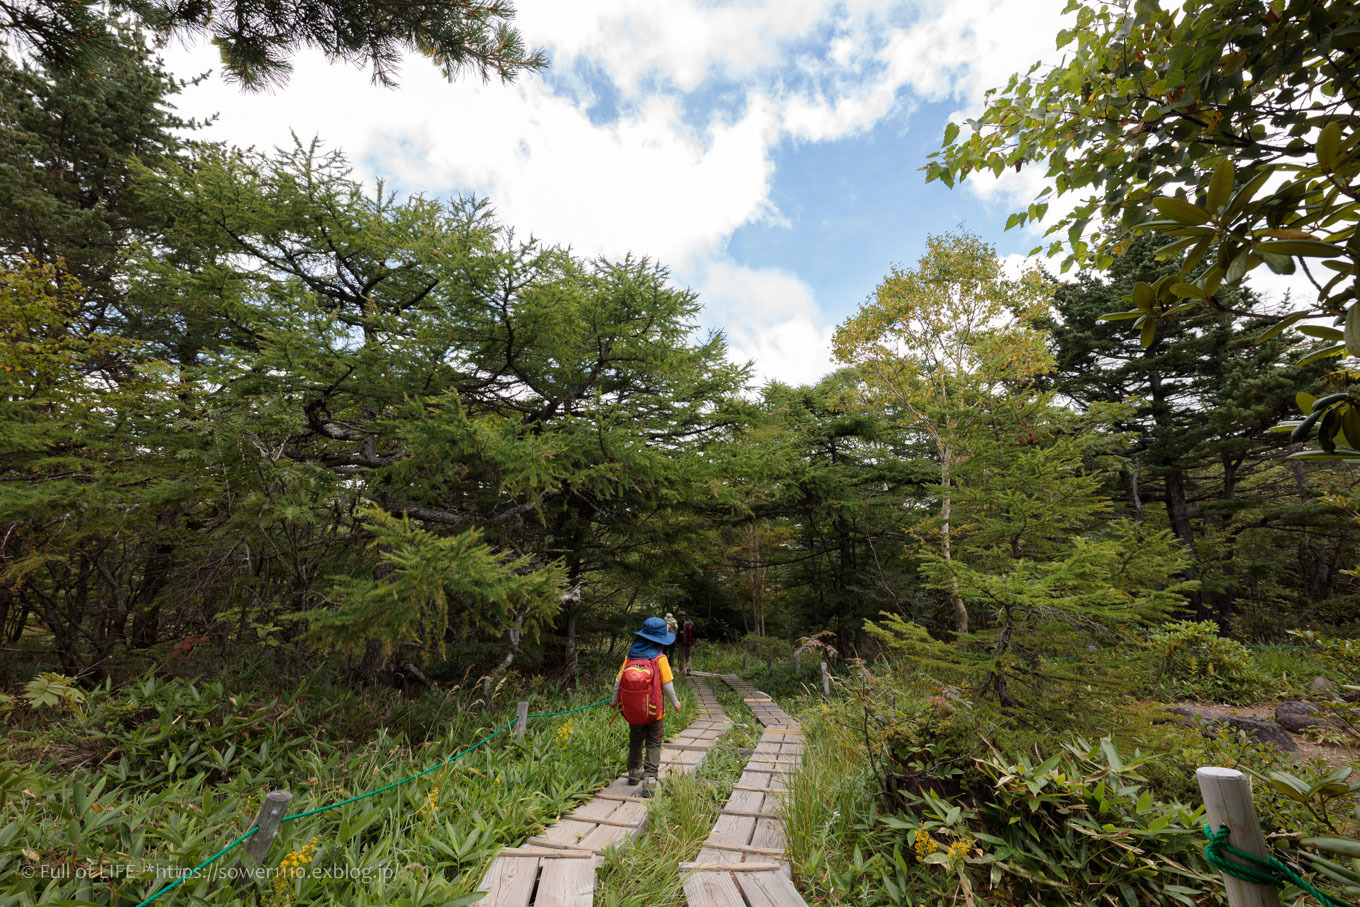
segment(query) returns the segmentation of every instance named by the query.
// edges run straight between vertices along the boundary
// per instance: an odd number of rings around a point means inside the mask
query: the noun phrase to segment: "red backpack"
[[[634,725],[650,724],[664,717],[664,708],[662,700],[662,684],[657,659],[629,658],[624,664],[620,679],[618,702],[621,713],[628,723]]]
[[[696,629],[694,623],[690,620],[686,618],[680,629],[680,634],[681,642],[687,646],[693,646],[696,638]]]

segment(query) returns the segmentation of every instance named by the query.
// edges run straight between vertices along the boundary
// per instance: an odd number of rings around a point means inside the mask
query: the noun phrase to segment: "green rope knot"
[[[1205,858],[1210,865],[1224,873],[1245,882],[1282,888],[1288,883],[1313,896],[1325,907],[1354,907],[1354,905],[1321,892],[1291,870],[1282,862],[1273,856],[1268,855],[1262,858],[1246,852],[1228,843],[1230,831],[1226,825],[1213,832],[1211,825],[1204,825],[1204,834],[1208,841],[1204,849]]]

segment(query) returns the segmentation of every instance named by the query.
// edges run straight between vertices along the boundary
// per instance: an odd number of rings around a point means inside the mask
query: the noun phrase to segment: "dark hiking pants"
[[[642,769],[645,778],[657,778],[660,762],[663,719],[644,725],[629,725],[629,744],[627,767],[630,774]],[[645,760],[642,754],[645,742]]]

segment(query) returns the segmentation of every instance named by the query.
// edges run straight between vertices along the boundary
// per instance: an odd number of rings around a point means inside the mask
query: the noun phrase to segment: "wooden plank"
[[[637,827],[638,821],[624,821],[607,818],[583,818],[574,821],[586,821],[603,825],[631,828]],[[569,820],[573,817],[567,817]]]
[[[763,792],[739,791],[733,791],[722,811],[729,811],[757,813],[767,809]]]
[[[595,862],[571,859],[565,860],[544,859],[534,907],[590,907],[593,903],[593,891],[595,879]]]
[[[617,801],[595,798],[578,807],[566,817],[582,821],[597,821],[602,818],[620,819],[618,812],[629,807]]]
[[[694,863],[681,863],[679,867],[681,871],[745,872],[779,871],[783,866],[778,863],[766,863],[762,862],[740,863],[692,862]]]
[[[706,849],[711,849],[776,857],[784,856],[784,850],[777,850],[773,848],[723,843],[709,840],[702,846]]]
[[[757,812],[737,810],[725,806],[721,812],[722,815],[749,817],[760,819],[763,818],[777,818],[777,814],[770,812]]]
[[[751,907],[806,907],[805,901],[789,879],[778,873],[765,873],[757,875],[739,875],[734,878]]]
[[[800,729],[786,728],[767,728],[762,733],[767,734],[803,735],[804,731]]]
[[[598,827],[596,820],[564,818],[541,833],[541,837],[566,845],[574,845],[583,837]]]
[[[548,848],[559,851],[591,854],[595,853],[590,848],[572,843],[561,842],[540,836],[527,838],[526,844],[533,846]]]
[[[496,858],[506,857],[518,859],[535,858],[543,858],[584,859],[599,856],[591,852],[581,852],[532,847],[521,847],[519,848],[508,848],[499,852]]]
[[[754,792],[766,794],[778,794],[783,795],[789,792],[782,789],[777,789],[758,787],[734,785],[733,790]]]
[[[761,817],[756,820],[756,824],[749,845],[756,847],[762,847],[784,851],[788,845],[783,832],[782,825],[778,819],[770,817]]]
[[[684,880],[683,888],[687,902],[696,907],[746,907],[746,903],[732,875],[719,872],[696,872]]]
[[[755,827],[755,819],[748,817],[734,816],[724,813],[719,815],[706,841],[705,846],[712,846],[714,842],[724,843],[736,845],[744,845],[749,843]]]
[[[607,826],[600,826],[581,840],[582,846],[598,852],[615,845],[628,841],[637,833],[642,830],[642,825],[627,830],[623,828]]]
[[[596,799],[608,800],[622,802],[642,802],[648,799],[635,796],[623,796],[606,793],[600,793],[596,795]]]
[[[744,698],[742,702],[749,703],[772,703],[773,700],[769,698]]]
[[[539,872],[540,859],[497,859],[493,862],[479,888],[488,892],[488,896],[478,903],[486,907],[528,907]]]

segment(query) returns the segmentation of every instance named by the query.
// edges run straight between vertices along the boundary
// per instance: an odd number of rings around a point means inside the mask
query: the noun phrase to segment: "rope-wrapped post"
[[[292,798],[292,794],[284,789],[268,792],[251,825],[257,829],[244,843],[242,850],[249,860],[243,857],[237,860],[238,871],[233,878],[234,888],[241,893],[247,891],[251,881],[260,881],[264,876],[265,859],[269,848],[279,830]]]
[[[824,660],[820,664],[820,670],[824,696],[830,697],[830,681],[828,665]]]
[[[522,739],[525,735],[527,728],[529,703],[526,701],[520,701],[517,705],[516,717],[514,725],[514,734],[517,739]]]
[[[1229,839],[1237,849],[1264,860],[1270,855],[1261,830],[1253,804],[1250,780],[1240,771],[1219,767],[1202,767],[1197,769],[1196,776],[1206,808],[1206,821],[1215,832],[1225,826],[1229,829]],[[1230,907],[1280,907],[1278,891],[1274,884],[1261,884],[1245,881],[1224,872],[1223,879]]]

